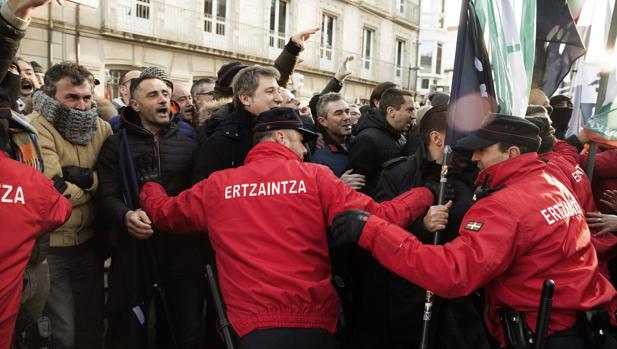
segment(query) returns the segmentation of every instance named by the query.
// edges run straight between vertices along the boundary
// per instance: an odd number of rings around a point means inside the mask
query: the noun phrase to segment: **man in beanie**
[[[412,190],[387,203],[379,204],[349,187],[324,166],[302,162],[307,150],[303,144],[317,136],[305,128],[296,110],[281,107],[264,112],[255,119],[253,134],[256,145],[249,153],[244,166],[215,172],[207,179],[174,197],[169,197],[161,186],[155,183],[146,183],[141,191],[140,197],[143,209],[150,217],[154,227],[177,233],[207,232],[216,253],[218,277],[229,320],[238,337],[239,347],[251,349],[272,348],[290,349],[321,348],[328,349],[336,347],[332,334],[336,331],[339,309],[338,298],[333,288],[326,228],[336,213],[349,208],[363,208],[399,224],[404,224],[422,213],[432,201],[432,193],[424,188]],[[156,170],[142,169],[144,180],[156,178]]]
[[[39,135],[45,175],[55,181],[66,182],[66,190],[62,193],[69,198],[73,207],[72,215],[64,225],[51,233],[48,260],[50,276],[50,291],[45,313],[53,324],[52,347],[59,348],[85,347],[92,348],[100,347],[102,341],[103,319],[103,261],[97,252],[94,222],[96,210],[93,198],[98,189],[98,178],[95,164],[104,140],[112,134],[109,124],[98,117],[98,110],[92,99],[95,77],[84,67],[68,61],[53,66],[46,72],[44,89],[35,91],[32,98],[34,111],[30,117]]]
[[[476,202],[464,217],[457,238],[443,246],[424,245],[403,229],[364,212],[348,211],[336,217],[332,227],[334,240],[341,242],[351,241],[370,251],[384,266],[405,278],[445,298],[461,297],[483,286],[487,305],[486,323],[490,332],[505,347],[517,340],[529,344],[527,329],[535,329],[538,318],[538,306],[543,282],[551,278],[556,284],[548,330],[547,348],[588,348],[584,318],[591,318],[591,332],[600,333],[595,339],[606,344],[615,340],[606,334],[617,305],[617,292],[599,272],[597,260],[583,212],[574,195],[556,178],[546,171],[546,164],[539,160],[536,151],[540,144],[537,127],[525,119],[495,114],[482,128],[457,142],[456,147],[473,152],[472,158],[482,171],[475,183],[480,186],[476,194]],[[517,326],[511,319],[522,319],[521,337],[501,327],[500,314],[506,324]],[[594,348],[614,348],[599,346]]]

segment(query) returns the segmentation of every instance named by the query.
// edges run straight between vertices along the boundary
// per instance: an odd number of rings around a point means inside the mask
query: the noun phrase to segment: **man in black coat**
[[[381,97],[379,104],[379,109],[374,108],[368,111],[359,122],[357,135],[351,144],[348,168],[359,174],[364,175],[366,179],[366,184],[362,192],[374,198],[377,182],[384,163],[389,160],[405,155],[404,152],[406,140],[403,134],[415,121],[415,110],[413,97],[409,92],[394,88],[385,91]]]
[[[256,116],[263,112],[279,106],[282,102],[277,81],[281,75],[274,67],[254,66],[240,70],[234,78],[232,85],[234,93],[233,101],[235,110],[228,116],[219,120],[217,124],[200,146],[195,158],[195,166],[193,170],[193,184],[206,178],[212,173],[219,170],[241,166],[246,156],[253,145],[253,124]]]
[[[382,173],[377,190],[377,201],[389,200],[400,193],[415,187],[430,186],[437,188],[440,178],[447,124],[447,106],[438,106],[430,109],[421,120],[419,130],[422,143],[414,155],[392,161]],[[384,298],[375,300],[382,310],[384,318],[381,335],[389,348],[417,348],[420,343],[425,296],[425,290],[383,268],[384,273],[380,291]],[[446,243],[458,236],[458,231],[462,218],[473,202],[474,181],[477,173],[475,166],[454,152],[449,165],[446,201],[446,206],[432,206],[423,218],[416,220],[407,229],[423,242],[429,244],[433,242],[434,231],[441,231],[441,243]],[[450,300],[437,299],[434,304],[429,339],[432,348],[490,348],[482,320],[482,312],[479,306],[480,298],[476,292],[468,296]]]
[[[131,106],[125,108],[122,115],[120,132],[108,138],[101,150],[97,163],[101,190],[99,191],[101,210],[110,223],[119,231],[116,245],[112,257],[112,266],[109,276],[109,293],[107,306],[109,326],[106,345],[110,348],[147,348],[147,324],[149,305],[152,296],[156,295],[156,323],[158,347],[198,348],[200,341],[205,290],[203,251],[203,237],[198,235],[180,236],[157,231],[154,235],[154,229],[147,214],[139,208],[138,192],[140,187],[135,170],[147,162],[158,167],[162,184],[169,195],[176,195],[190,186],[190,171],[196,142],[179,133],[176,123],[171,122],[170,102],[171,91],[164,81],[157,77],[142,74],[131,86]],[[167,293],[165,298],[151,286],[156,282]]]

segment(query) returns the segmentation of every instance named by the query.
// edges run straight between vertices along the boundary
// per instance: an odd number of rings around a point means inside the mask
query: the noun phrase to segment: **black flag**
[[[538,0],[536,16],[536,36],[535,55],[533,73],[533,84],[543,90],[546,95],[550,97],[557,89],[562,81],[569,72],[574,62],[585,54],[585,48],[571,14],[566,0]]]
[[[463,1],[462,5],[458,31],[451,94],[448,113],[448,130],[446,141],[448,145],[453,145],[455,141],[466,134],[479,128],[488,113],[497,111],[497,105],[490,61],[484,41],[482,32],[472,1]]]

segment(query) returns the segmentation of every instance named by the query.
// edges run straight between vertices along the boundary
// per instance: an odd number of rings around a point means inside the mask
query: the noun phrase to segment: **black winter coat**
[[[368,111],[361,119],[359,123],[357,135],[352,142],[349,152],[349,160],[348,169],[353,169],[355,173],[365,175],[366,179],[366,185],[361,192],[373,197],[375,196],[377,183],[384,163],[391,159],[405,155],[405,139],[399,132],[392,128],[385,118],[377,109],[373,108]]]
[[[225,106],[215,114],[214,119],[211,123],[204,125],[205,130],[202,135],[198,150],[195,155],[195,163],[192,174],[192,182],[196,183],[206,178],[214,172],[219,170],[241,166],[253,145],[252,135],[252,129],[255,116],[247,111],[243,107],[235,108],[230,114],[226,115],[230,107]]]
[[[107,139],[101,150],[97,163],[99,182],[98,198],[100,207],[100,212],[104,212],[109,222],[119,230],[118,240],[113,253],[112,269],[110,273],[110,290],[108,304],[109,311],[120,311],[133,306],[149,296],[148,281],[148,266],[143,253],[143,241],[136,240],[127,233],[123,217],[130,209],[123,198],[119,166],[119,134],[115,134]],[[173,196],[190,187],[190,172],[195,144],[193,140],[178,133],[177,125],[173,122],[166,128],[154,135],[142,127],[138,115],[130,106],[124,109],[120,128],[126,129],[127,138],[133,160],[147,153],[154,155],[157,160],[161,177],[161,183],[169,195]],[[166,232],[156,231],[151,239],[161,280],[181,274],[202,277],[203,268],[203,249],[205,237],[201,235],[176,235]]]
[[[489,348],[489,344],[483,323],[479,295],[473,294],[469,296],[450,300],[438,299],[434,304],[431,325],[431,348]],[[420,342],[425,295],[425,290],[389,271],[385,271],[385,281],[383,285],[385,297],[382,305],[385,310],[386,337],[389,342],[388,348],[418,348]],[[421,145],[415,154],[392,164],[383,171],[378,186],[377,201],[389,200],[412,188],[422,186],[429,181],[439,183],[441,166],[425,157],[425,146]],[[449,221],[445,230],[441,232],[441,243],[446,243],[457,237],[460,224],[464,215],[473,202],[473,190],[476,171],[468,167],[462,169],[455,164],[449,168],[448,181],[456,193],[453,206],[450,210]],[[423,219],[419,218],[406,229],[424,243],[431,244],[434,236],[424,228]]]

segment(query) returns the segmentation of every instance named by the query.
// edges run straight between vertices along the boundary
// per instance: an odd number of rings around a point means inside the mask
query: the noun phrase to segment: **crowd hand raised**
[[[427,231],[432,232],[440,231],[445,229],[448,222],[449,210],[452,207],[453,203],[450,199],[445,205],[435,205],[430,207],[423,219],[424,226]]]
[[[28,20],[31,16],[31,12],[36,8],[45,5],[52,0],[8,0],[6,3],[11,11],[15,16],[24,20]],[[55,0],[56,4],[63,5],[63,0]]]
[[[344,182],[348,185],[355,190],[361,190],[366,184],[364,175],[358,174],[353,173],[353,169],[349,169],[342,174],[340,178]]]
[[[336,215],[330,229],[335,246],[339,246],[351,243],[357,243],[362,233],[367,221],[370,216],[370,213],[358,210],[348,210]]]
[[[304,49],[304,45],[307,40],[314,34],[320,30],[320,29],[321,28],[318,27],[314,28],[302,31],[296,34],[291,37],[291,41],[295,43],[295,44],[303,49]]]
[[[587,225],[591,228],[601,229],[594,236],[599,236],[609,232],[617,231],[617,215],[605,214],[598,212],[587,212],[586,215]]]
[[[613,212],[617,213],[617,190],[606,190],[603,195],[603,197],[600,201],[604,204],[611,208]]]
[[[340,82],[342,83],[347,77],[353,73],[351,69],[349,67],[349,63],[355,58],[352,56],[347,56],[343,62],[340,66],[335,74],[335,78]]]
[[[138,209],[134,211],[128,211],[125,216],[125,223],[129,234],[135,238],[142,240],[150,238],[154,232],[152,228],[152,223],[145,211]]]

